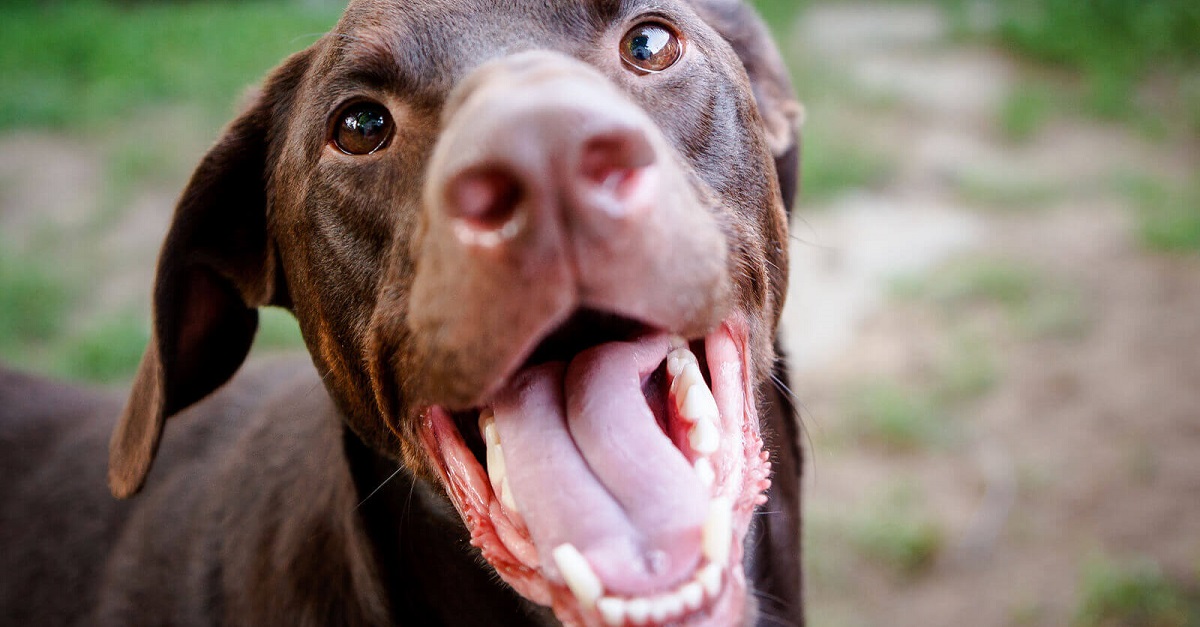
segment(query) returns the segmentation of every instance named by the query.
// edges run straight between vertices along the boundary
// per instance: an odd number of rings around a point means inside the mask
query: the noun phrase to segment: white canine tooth
[[[692,581],[681,587],[679,593],[679,597],[682,601],[684,606],[687,610],[692,611],[699,609],[703,602],[704,590],[701,583],[697,581]]]
[[[675,378],[682,369],[682,364],[678,356],[672,353],[667,358],[667,371],[670,377]]]
[[[719,412],[712,393],[706,385],[702,383],[692,385],[686,390],[680,409],[680,415],[692,423],[702,420],[710,420],[716,422],[719,418]]]
[[[720,443],[720,435],[715,423],[710,420],[700,420],[694,424],[688,432],[689,442],[693,450],[703,455],[708,455],[717,451]]]
[[[650,618],[650,600],[642,598],[637,598],[627,602],[626,610],[629,621],[635,625],[643,625],[647,624]]]
[[[697,576],[697,579],[703,588],[706,595],[710,598],[714,597],[720,592],[722,577],[722,568],[715,564],[710,563],[700,570]]]
[[[500,500],[506,512],[510,517],[514,519],[518,517],[519,511],[508,482],[506,479],[501,482],[500,495]]]
[[[698,364],[691,362],[685,364],[679,374],[672,382],[670,389],[670,393],[675,399],[677,409],[682,410],[683,404],[685,400],[686,392],[696,385],[706,386],[703,376],[699,369]]]
[[[711,489],[715,482],[715,471],[709,459],[705,458],[698,458],[694,464],[694,471],[705,488]]]
[[[690,350],[685,347],[681,347],[671,351],[668,355],[667,361],[668,365],[668,373],[672,378],[677,377],[685,366],[690,363],[698,363],[696,357]]]
[[[552,550],[552,555],[568,587],[585,609],[591,609],[603,593],[603,584],[595,573],[586,559],[577,548],[570,544],[563,544]]]
[[[702,548],[704,556],[708,558],[710,562],[723,568],[728,565],[732,539],[732,505],[729,499],[725,497],[712,498],[709,504],[709,512],[703,529]]]
[[[625,622],[626,614],[626,604],[622,599],[611,597],[605,597],[597,600],[597,608],[600,613],[603,620],[610,627],[618,627]]]
[[[484,436],[485,441],[488,446],[496,445],[500,443],[498,432],[495,425],[494,411],[490,409],[483,409],[480,415],[479,424]]]
[[[487,445],[486,452],[487,473],[494,489],[499,496],[499,487],[504,481],[506,477],[506,466],[503,453],[502,445],[498,443]]]

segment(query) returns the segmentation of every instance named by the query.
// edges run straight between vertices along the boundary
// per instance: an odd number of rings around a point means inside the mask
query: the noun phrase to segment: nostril
[[[513,225],[517,208],[525,199],[526,194],[524,186],[518,177],[506,169],[498,166],[483,166],[466,171],[454,177],[446,187],[446,201],[451,215],[467,228],[480,233],[503,232]]]
[[[586,141],[580,153],[579,170],[585,181],[600,188],[618,198],[622,198],[628,195],[635,183],[639,171],[653,164],[655,159],[653,150],[642,132],[634,130],[621,130],[596,136]]]

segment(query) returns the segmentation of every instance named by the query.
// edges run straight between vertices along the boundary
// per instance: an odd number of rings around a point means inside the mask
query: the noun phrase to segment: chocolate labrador
[[[0,468],[3,472],[0,609],[9,625],[797,625],[803,622],[799,565],[799,449],[793,407],[771,382],[787,378],[775,340],[787,280],[788,205],[795,190],[799,106],[761,20],[738,0],[353,0],[334,30],[281,65],[201,162],[179,202],[159,260],[153,303],[153,335],[126,400],[10,373],[0,374]],[[242,367],[263,305],[287,308],[298,319],[312,359]]]

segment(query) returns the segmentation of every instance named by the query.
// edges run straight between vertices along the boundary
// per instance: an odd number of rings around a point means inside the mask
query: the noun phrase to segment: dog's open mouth
[[[553,333],[482,408],[454,414],[434,405],[425,412],[422,437],[449,494],[470,530],[472,542],[506,582],[531,601],[552,607],[560,620],[570,625],[725,625],[738,623],[746,600],[741,548],[754,506],[764,501],[770,465],[763,450],[750,375],[746,326],[734,318],[707,336],[688,341],[632,324],[615,339],[587,345]]]

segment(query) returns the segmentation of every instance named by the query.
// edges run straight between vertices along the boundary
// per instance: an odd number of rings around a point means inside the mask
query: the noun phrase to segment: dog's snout
[[[551,229],[562,223],[570,229],[591,229],[607,233],[606,223],[628,224],[649,208],[657,183],[655,149],[644,128],[594,106],[554,101],[497,115],[494,121],[477,130],[475,154],[458,165],[455,173],[445,179],[443,192],[434,196],[445,204],[439,209],[456,222],[455,232],[463,245],[492,247],[508,241],[526,229]]]
[[[579,153],[575,177],[572,182],[581,193],[591,195],[597,208],[614,217],[628,216],[640,209],[646,209],[646,204],[638,197],[652,194],[656,180],[652,177],[656,159],[655,152],[644,132],[637,129],[627,128],[593,136],[584,142]]]

